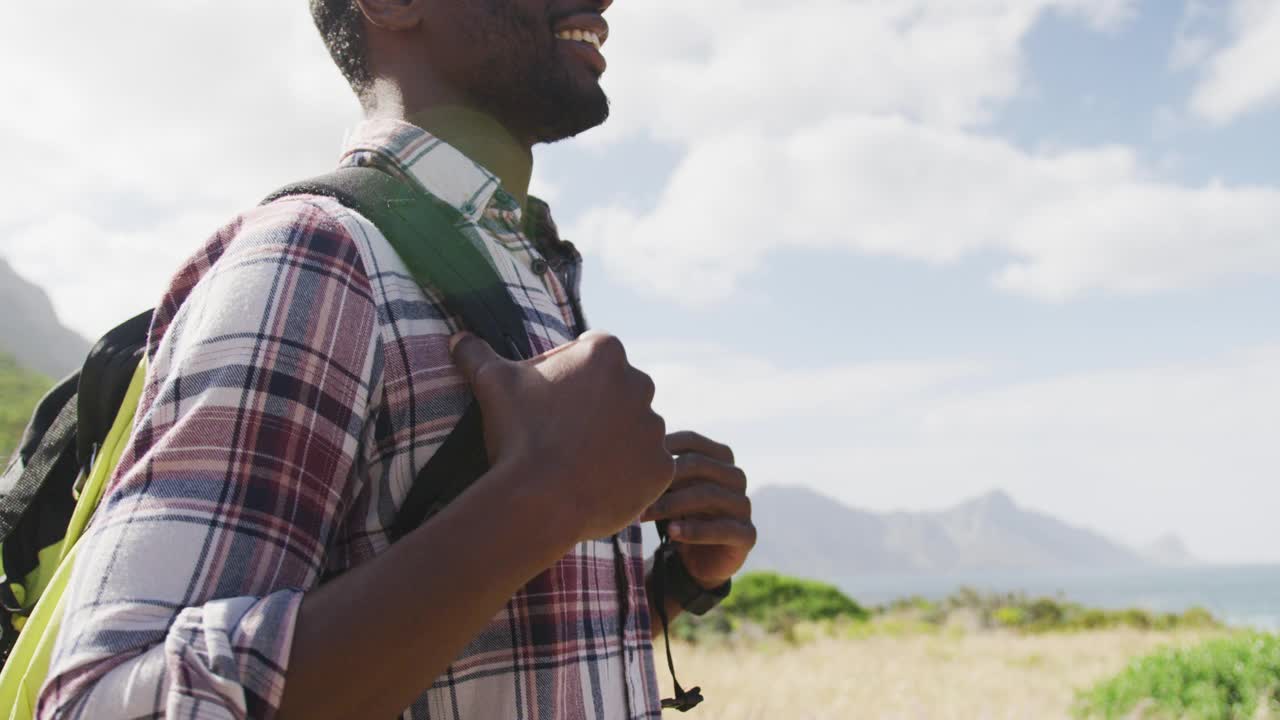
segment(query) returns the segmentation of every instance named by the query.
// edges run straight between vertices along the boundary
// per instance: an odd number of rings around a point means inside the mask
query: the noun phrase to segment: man
[[[147,348],[148,376],[134,434],[81,551],[66,597],[68,607],[38,711],[40,717],[530,718],[655,718],[660,715],[651,640],[651,584],[679,565],[645,567],[637,518],[667,521],[685,572],[703,592],[723,587],[755,542],[743,476],[729,449],[693,433],[668,434],[650,406],[654,384],[630,364],[617,338],[584,330],[577,294],[580,257],[558,234],[544,204],[527,196],[532,145],[569,137],[604,121],[608,104],[599,86],[607,0],[311,0],[317,24],[367,112],[341,163],[376,167],[416,184],[459,211],[467,237],[489,255],[524,313],[535,360],[507,362],[476,337],[461,332],[433,289],[419,287],[370,221],[324,197],[291,197],[248,211],[224,227],[179,271],[156,312]],[[442,512],[392,546],[387,529],[416,476],[474,396],[482,408],[491,469]]]

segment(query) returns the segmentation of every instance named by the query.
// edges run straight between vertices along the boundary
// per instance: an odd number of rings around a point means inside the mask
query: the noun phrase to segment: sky
[[[615,0],[606,52],[612,119],[576,139],[536,149],[534,187],[587,258],[583,297],[591,324],[618,334],[658,385],[657,405],[670,426],[697,430],[732,445],[754,486],[797,483],[868,510],[935,509],[1001,487],[1023,504],[1136,545],[1175,531],[1200,558],[1217,562],[1280,562],[1280,326],[1280,142],[1280,2],[1264,0]],[[215,228],[281,184],[330,169],[360,111],[311,26],[305,2],[117,0],[111,3],[20,3],[8,12],[9,35],[0,47],[0,145],[11,171],[0,176],[0,256],[48,291],[62,320],[90,338],[156,302],[174,270]]]

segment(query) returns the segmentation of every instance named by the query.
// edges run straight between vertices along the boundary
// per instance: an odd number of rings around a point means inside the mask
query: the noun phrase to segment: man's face
[[[607,37],[608,27],[601,15],[613,0],[439,0],[432,12],[429,54],[435,67],[442,68],[448,81],[473,105],[490,114],[516,134],[534,142],[551,142],[570,137],[604,122],[609,113],[608,102],[598,80],[606,65],[598,47]]]

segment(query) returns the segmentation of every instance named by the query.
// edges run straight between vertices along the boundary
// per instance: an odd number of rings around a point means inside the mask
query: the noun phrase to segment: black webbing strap
[[[666,589],[667,563],[671,561],[671,555],[677,552],[669,539],[667,532],[668,521],[659,521],[658,528],[660,542],[654,556],[653,575],[655,585],[653,594],[656,600],[656,610],[662,626],[667,663],[672,680],[674,693],[672,698],[661,698],[661,708],[666,709],[673,709],[686,713],[701,703],[703,699],[700,687],[683,688],[676,677],[672,652],[669,627],[670,623],[666,607],[667,594]]]
[[[39,435],[39,443],[23,463],[16,459],[0,481],[0,543],[7,541],[32,504],[59,462],[67,452],[74,452],[77,423],[77,405],[75,401],[76,377],[72,376],[49,392],[40,403],[31,422],[31,430],[44,429]],[[28,448],[22,448],[17,452],[22,452]]]
[[[364,216],[383,233],[417,282],[438,292],[448,312],[460,318],[466,329],[486,341],[499,355],[514,361],[533,356],[522,314],[490,262],[460,230],[458,214],[424,192],[382,171],[370,168],[350,167],[277,190],[263,202],[269,202],[285,196],[306,194],[329,197]],[[474,401],[438,450],[422,468],[399,511],[390,533],[393,543],[416,528],[468,488],[489,468],[479,407]]]
[[[114,423],[135,371],[144,353],[153,314],[151,309],[133,317],[109,331],[94,345],[81,368],[77,394],[78,412],[77,455],[79,465],[87,472],[90,468],[97,448],[102,444]]]

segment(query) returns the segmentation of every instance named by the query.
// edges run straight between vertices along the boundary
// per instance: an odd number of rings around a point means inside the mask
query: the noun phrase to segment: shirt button
[[[545,259],[539,258],[535,258],[531,264],[531,269],[533,273],[540,276],[545,275],[549,268],[549,264]]]

